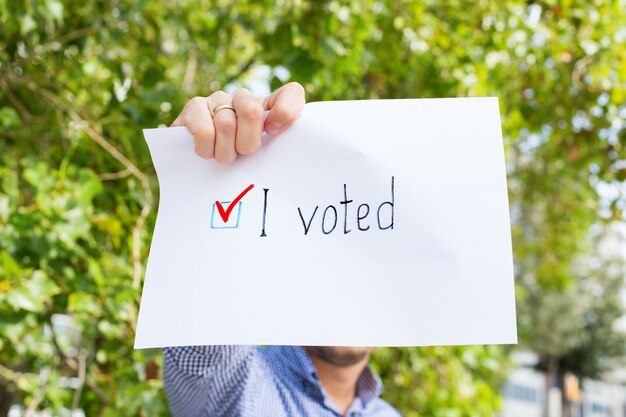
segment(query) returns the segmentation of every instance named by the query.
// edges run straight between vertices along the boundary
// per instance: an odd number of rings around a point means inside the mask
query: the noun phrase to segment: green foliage
[[[520,285],[522,295],[518,297],[521,320],[520,325],[528,345],[540,358],[539,368],[546,370],[552,366],[552,371],[561,373],[570,372],[581,378],[601,378],[604,373],[613,370],[626,353],[626,333],[618,330],[618,322],[624,315],[624,308],[622,298],[623,281],[626,274],[626,266],[623,259],[615,253],[615,232],[602,235],[605,240],[595,243],[591,252],[577,261],[575,284],[564,291],[545,291],[532,282],[521,280]]]
[[[626,59],[625,6],[622,1],[455,1],[363,0],[319,1],[135,0],[107,1],[47,0],[35,2],[0,0],[0,351],[0,415],[6,411],[7,399],[60,414],[63,409],[81,407],[90,415],[168,415],[159,373],[160,352],[131,349],[144,265],[154,219],[157,184],[140,128],[170,124],[187,99],[221,88],[248,85],[252,71],[267,66],[272,87],[293,79],[304,84],[310,100],[498,95],[508,161],[515,255],[522,296],[530,288],[577,295],[566,303],[568,307],[578,300],[577,282],[586,276],[575,263],[589,248],[589,228],[599,220],[623,220],[624,195],[617,191],[598,196],[598,188],[618,190],[626,178],[624,118]],[[491,415],[498,407],[499,383],[506,361],[501,348],[382,349],[373,360],[385,379],[387,396],[405,415],[444,416]],[[548,335],[522,326],[524,338],[535,347]],[[595,333],[594,340],[606,338],[604,331]],[[577,337],[568,348],[582,345]]]
[[[481,415],[492,415],[500,406],[501,401],[498,391],[493,389],[504,381],[504,366],[506,359],[505,349],[494,346],[478,346],[474,347],[432,347],[407,349],[389,348],[380,348],[375,351],[372,359],[373,367],[386,382],[383,397],[404,412],[404,417],[430,416],[441,417],[455,417]]]

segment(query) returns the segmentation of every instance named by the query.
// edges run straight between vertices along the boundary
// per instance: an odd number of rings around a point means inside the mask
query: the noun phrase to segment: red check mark
[[[228,222],[229,217],[237,203],[254,187],[254,184],[251,184],[236,197],[228,206],[225,210],[221,203],[219,201],[215,201],[215,204],[222,219],[224,223]]]

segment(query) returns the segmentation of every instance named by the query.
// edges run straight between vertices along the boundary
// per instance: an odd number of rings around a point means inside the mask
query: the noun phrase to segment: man
[[[175,416],[235,417],[240,416],[270,417],[303,416],[397,417],[398,413],[389,405],[379,398],[382,387],[380,380],[367,365],[372,348],[363,347],[313,347],[275,346],[264,348],[249,346],[192,346],[164,348],[164,377],[170,408]],[[275,135],[283,132],[293,124],[302,111],[305,101],[303,87],[297,83],[288,83],[264,99],[255,97],[248,90],[240,89],[231,94],[219,91],[207,97],[197,97],[190,100],[172,126],[186,126],[194,137],[196,155],[205,158],[213,158],[222,163],[231,163],[240,154],[251,154],[260,148],[262,131]]]

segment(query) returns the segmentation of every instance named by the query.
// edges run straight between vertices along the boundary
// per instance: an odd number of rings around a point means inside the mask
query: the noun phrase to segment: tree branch
[[[8,381],[17,385],[19,376],[15,371],[0,364],[0,377]]]
[[[103,181],[116,180],[118,180],[127,177],[131,175],[131,173],[128,169],[124,169],[124,170],[118,172],[110,173],[105,173],[98,175],[98,178]]]
[[[588,65],[593,61],[594,57],[593,55],[588,55],[576,61],[571,77],[572,83],[578,88],[582,87],[581,79],[586,70]]]
[[[41,384],[38,390],[34,396],[32,400],[24,412],[24,417],[30,417],[34,415],[34,413],[38,406],[45,397],[45,393],[48,383],[51,372],[48,372]]]
[[[25,123],[30,123],[32,120],[32,116],[24,105],[13,93],[8,84],[4,79],[0,78],[0,87],[7,97],[13,106],[18,112]]]
[[[237,73],[231,76],[225,81],[223,85],[227,85],[241,77],[244,73],[245,73],[253,66],[256,61],[256,57],[252,56],[242,67]]]
[[[51,318],[53,314],[49,311],[47,315],[47,323],[50,329],[52,342],[55,350],[63,362],[64,365],[74,372],[78,373],[80,378],[80,367],[76,360],[67,356],[59,344],[57,338]],[[104,404],[110,404],[111,400],[107,396],[94,381],[86,377],[86,371],[84,377],[84,382],[98,397]]]
[[[132,231],[132,252],[131,259],[133,266],[133,275],[132,286],[135,290],[140,287],[142,274],[142,266],[140,257],[141,251],[141,234],[152,205],[153,199],[153,195],[148,178],[142,171],[108,140],[91,126],[89,122],[82,117],[68,105],[58,97],[47,90],[40,87],[32,81],[27,81],[26,85],[30,90],[44,98],[51,104],[65,112],[77,125],[82,127],[83,131],[95,142],[129,171],[132,175],[138,179],[144,192],[145,200]],[[135,331],[136,327],[136,322],[135,305],[130,305],[133,312],[131,315],[131,326]]]
[[[78,373],[79,385],[76,390],[73,397],[72,402],[72,412],[78,408],[82,392],[86,377],[86,354],[84,350],[80,350],[78,356]]]
[[[188,92],[192,90],[193,84],[195,77],[197,65],[197,54],[194,47],[189,49],[189,54],[185,70],[182,86],[183,91]]]
[[[78,29],[60,36],[42,45],[38,46],[34,52],[35,55],[42,55],[54,49],[58,48],[62,45],[72,41],[89,35],[96,32],[101,29],[95,26],[91,26]],[[31,53],[26,56],[13,62],[13,64],[18,64],[32,58],[33,54]]]

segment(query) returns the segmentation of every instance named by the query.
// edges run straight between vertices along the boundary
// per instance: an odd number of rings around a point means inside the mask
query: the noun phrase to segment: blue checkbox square
[[[222,218],[219,213],[215,203],[212,205],[211,223],[210,225],[212,229],[229,229],[238,228],[240,220],[241,214],[242,203],[240,201],[230,214],[228,222],[224,222]],[[222,207],[226,208],[230,206],[231,201],[221,201]]]

